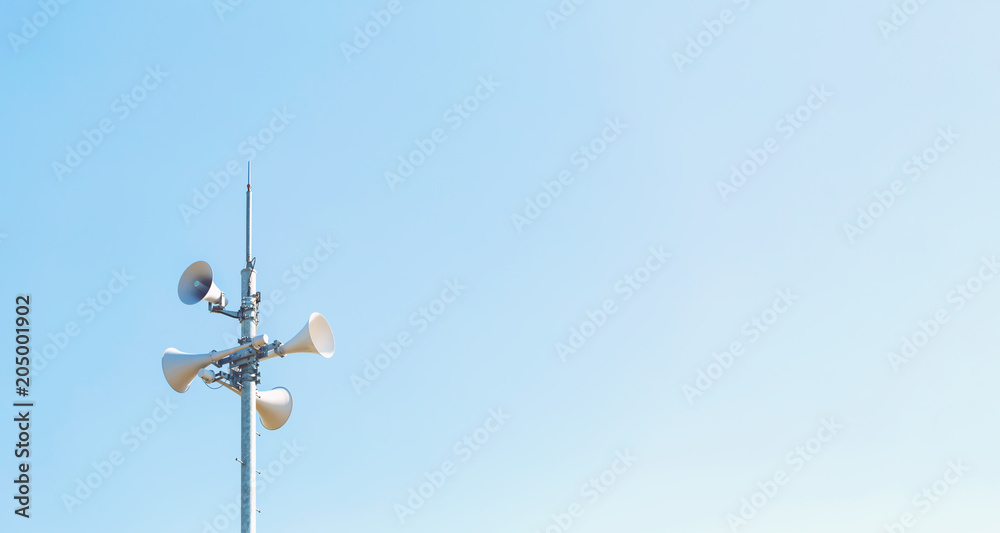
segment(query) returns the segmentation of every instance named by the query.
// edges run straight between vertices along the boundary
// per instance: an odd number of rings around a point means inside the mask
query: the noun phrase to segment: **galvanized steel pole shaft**
[[[256,533],[256,466],[255,455],[257,379],[258,363],[256,359],[252,359],[250,363],[245,363],[241,370],[241,461],[241,533]],[[242,285],[240,322],[241,326],[242,343],[256,336],[257,325],[256,276],[251,251],[251,236],[252,194],[250,186],[250,171],[248,162],[248,183],[246,197],[246,266],[241,272]]]

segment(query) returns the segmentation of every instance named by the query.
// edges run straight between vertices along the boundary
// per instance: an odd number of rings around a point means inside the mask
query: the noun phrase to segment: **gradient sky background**
[[[1000,281],[990,281],[960,310],[947,296],[1000,250],[997,166],[1000,6],[985,1],[927,2],[886,40],[878,25],[893,15],[893,2],[586,2],[554,29],[545,15],[559,2],[402,3],[402,11],[359,53],[347,59],[342,49],[387,1],[285,4],[247,0],[221,18],[207,0],[151,4],[71,2],[24,44],[1,46],[4,91],[0,247],[4,334],[3,397],[14,402],[14,297],[30,292],[35,369],[32,378],[32,519],[16,517],[8,497],[0,524],[2,531],[239,531],[238,519],[219,529],[239,492],[239,403],[235,395],[196,384],[183,396],[171,390],[161,374],[160,355],[169,346],[193,353],[225,348],[239,330],[235,321],[177,301],[176,280],[191,261],[209,261],[223,290],[237,295],[243,257],[244,143],[284,108],[295,117],[253,161],[258,288],[265,296],[282,289],[287,300],[261,320],[259,332],[287,341],[314,311],[326,315],[338,340],[332,360],[306,353],[264,363],[261,388],[288,387],[296,404],[287,426],[258,438],[258,467],[283,470],[259,497],[258,531],[557,532],[552,519],[578,501],[584,511],[569,528],[575,533],[618,531],[731,532],[727,517],[780,469],[790,479],[739,532],[878,532],[910,511],[918,532],[996,532],[1000,468],[997,424]],[[619,308],[578,353],[561,362],[555,347],[610,297]],[[411,177],[391,191],[383,175],[437,127],[448,135]],[[780,147],[743,187],[723,201],[715,186],[771,136]],[[886,356],[942,308],[951,320],[896,373]],[[459,470],[403,524],[393,509],[449,458]],[[510,219],[565,168],[575,179],[533,223],[519,232]],[[851,241],[842,229],[898,178],[907,188],[865,234]],[[360,395],[350,383],[402,331],[416,340]],[[51,167],[106,118],[116,126],[73,172],[58,180]],[[683,391],[735,340],[747,350],[703,395],[689,402]],[[511,419],[465,462],[452,447],[500,407]],[[582,173],[570,158],[617,116],[628,128]],[[240,171],[203,212],[185,220],[180,209],[232,160]],[[435,298],[452,278],[469,288],[420,334],[409,316]],[[627,449],[639,459],[593,504],[579,490]],[[652,245],[672,256],[627,302],[613,286],[645,262]],[[683,71],[673,60],[725,8],[735,20]],[[914,183],[903,166],[934,143],[938,128],[951,128],[959,139]],[[799,298],[755,343],[740,328],[768,308],[781,288]],[[971,469],[929,511],[911,501],[959,459]],[[785,459],[832,417],[845,427],[798,471]],[[833,94],[789,140],[775,126],[821,86]],[[112,104],[157,67],[170,74],[122,121]],[[443,116],[491,76],[500,85],[457,130]],[[126,458],[88,497],[68,511],[64,500],[116,450]],[[1,427],[3,493],[13,493],[14,409],[7,406]],[[153,414],[158,402],[172,402],[176,410],[134,450],[121,436]],[[104,309],[91,316],[79,308],[107,288],[115,270],[135,277]],[[35,1],[0,7],[5,35],[42,9]],[[339,245],[298,287],[291,279],[325,237]],[[71,321],[81,330],[43,366],[38,356]],[[305,451],[281,466],[280,451],[293,441]]]

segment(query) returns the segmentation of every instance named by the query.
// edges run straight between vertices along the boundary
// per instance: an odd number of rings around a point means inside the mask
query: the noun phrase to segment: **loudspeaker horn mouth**
[[[329,359],[333,354],[335,347],[334,335],[326,319],[320,313],[311,313],[306,325],[290,340],[280,346],[276,352],[280,355],[286,355],[292,353],[315,353]]]
[[[220,306],[223,299],[222,291],[214,282],[214,274],[210,265],[203,261],[197,261],[186,268],[178,283],[178,297],[184,304],[193,305],[205,300]]]
[[[276,430],[283,426],[289,418],[292,410],[292,397],[289,391],[283,387],[277,387],[268,391],[258,392],[256,403],[257,407],[257,412],[264,427],[269,430]]]

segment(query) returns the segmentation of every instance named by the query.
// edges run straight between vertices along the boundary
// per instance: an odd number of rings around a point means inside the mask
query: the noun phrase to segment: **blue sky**
[[[996,376],[1000,292],[995,142],[1000,136],[996,23],[1000,8],[988,2],[853,1],[825,4],[779,1],[444,3],[372,1],[347,4],[242,2],[94,3],[43,1],[3,5],[4,189],[0,202],[0,265],[6,344],[14,351],[15,296],[31,295],[31,519],[17,517],[8,498],[0,528],[5,531],[238,531],[239,401],[234,394],[196,384],[180,395],[164,381],[159,358],[168,346],[193,353],[227,348],[239,332],[236,321],[178,302],[175,282],[190,262],[209,261],[223,290],[236,295],[243,258],[244,182],[248,158],[254,175],[254,253],[266,309],[258,332],[287,341],[314,311],[330,320],[338,344],[332,359],[305,353],[263,363],[261,389],[286,386],[296,400],[289,423],[258,438],[259,531],[768,531],[994,531],[999,476]],[[16,366],[9,356],[1,369],[10,403]],[[2,441],[13,448],[15,409],[8,406]],[[4,450],[3,478],[14,479],[18,462]]]

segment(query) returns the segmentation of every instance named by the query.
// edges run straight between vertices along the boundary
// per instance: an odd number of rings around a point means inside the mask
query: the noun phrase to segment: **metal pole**
[[[241,416],[241,533],[256,533],[256,473],[255,455],[257,378],[258,362],[255,358],[242,366],[240,374]],[[242,295],[240,319],[242,339],[250,339],[254,337],[257,329],[256,274],[251,254],[251,235],[252,195],[250,183],[250,167],[248,161],[248,181],[246,197],[246,266],[241,272],[242,286]]]

